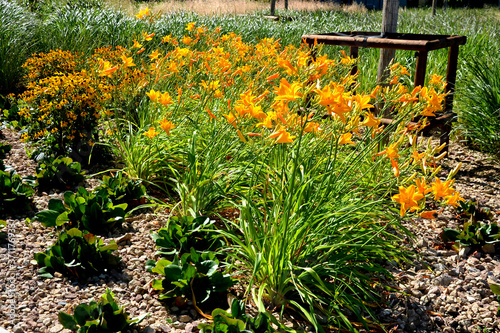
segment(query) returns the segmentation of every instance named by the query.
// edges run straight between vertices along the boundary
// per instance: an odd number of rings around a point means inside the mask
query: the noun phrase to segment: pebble
[[[179,317],[179,321],[183,323],[187,323],[193,320],[192,319],[189,315],[182,315]]]
[[[57,324],[48,330],[50,331],[48,332],[52,333],[56,333],[61,332],[64,328],[61,324]]]

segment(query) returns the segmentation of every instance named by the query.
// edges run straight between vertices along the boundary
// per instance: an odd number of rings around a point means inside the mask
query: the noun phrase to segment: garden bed
[[[134,318],[146,312],[152,315],[141,324],[142,332],[196,332],[198,323],[208,321],[198,314],[191,303],[182,307],[164,304],[158,300],[158,293],[152,290],[150,284],[154,275],[143,270],[147,261],[154,257],[155,247],[150,233],[156,231],[166,222],[166,218],[153,213],[143,213],[127,219],[122,229],[112,232],[104,239],[117,241],[124,266],[123,270],[101,275],[83,284],[59,275],[48,281],[37,276],[37,266],[30,263],[34,253],[41,251],[53,243],[55,237],[37,222],[26,223],[26,218],[34,215],[20,216],[6,220],[14,227],[16,234],[16,244],[13,252],[8,252],[5,245],[0,248],[1,259],[0,264],[0,289],[4,291],[12,287],[16,288],[15,303],[17,317],[14,326],[7,315],[11,309],[6,292],[1,294],[0,326],[14,332],[57,332],[64,331],[56,318],[60,310],[68,312],[80,303],[98,299],[110,287]],[[406,243],[418,256],[413,265],[408,265],[404,268],[388,266],[396,277],[395,286],[400,292],[386,293],[387,307],[379,310],[380,319],[396,332],[483,332],[481,328],[500,329],[500,321],[496,315],[498,303],[489,288],[489,283],[500,283],[500,255],[477,252],[461,258],[455,251],[445,248],[440,237],[443,227],[454,226],[455,210],[448,210],[436,220],[415,219],[405,224],[416,236],[414,246]],[[480,204],[496,212],[500,211],[500,165],[488,156],[470,149],[452,141],[449,158],[443,159],[443,170],[453,167],[460,160],[463,164],[461,171],[457,174],[456,186],[465,199],[478,199]],[[35,162],[26,157],[24,144],[20,142],[18,133],[4,130],[5,140],[14,147],[5,162],[25,176],[34,173]],[[62,198],[62,191],[36,194],[35,201],[38,210],[45,209],[50,198]],[[96,183],[89,180],[85,184],[91,187]],[[12,257],[16,262],[15,268],[11,263]],[[498,212],[494,218],[500,223]]]
[[[432,74],[426,86],[412,86],[407,65],[392,63],[387,85],[366,88],[352,72],[359,63],[344,53],[331,59],[319,48],[314,59],[305,45],[283,45],[268,33],[256,39],[181,14],[179,22],[145,8],[132,18],[109,9],[69,4],[32,21],[21,6],[0,2],[7,15],[24,15],[25,21],[62,34],[42,45],[38,54],[25,49],[6,86],[19,82],[20,93],[2,98],[2,131],[8,144],[0,144],[2,156],[0,219],[2,302],[0,324],[17,332],[56,332],[91,325],[116,331],[189,331],[219,332],[227,329],[274,332],[294,329],[298,331],[387,330],[405,332],[461,331],[499,328],[494,316],[497,305],[490,289],[500,295],[498,280],[498,164],[454,142],[448,159],[442,145],[418,138],[431,118],[441,114],[447,94],[443,76]],[[100,25],[124,33],[109,43],[100,29],[100,44],[92,33],[70,43],[61,17],[71,20],[118,20]],[[386,124],[376,117],[374,104],[393,120]],[[274,27],[282,24],[293,25],[298,22],[269,22]],[[7,31],[18,31],[15,19]],[[470,201],[474,192],[480,201]]]

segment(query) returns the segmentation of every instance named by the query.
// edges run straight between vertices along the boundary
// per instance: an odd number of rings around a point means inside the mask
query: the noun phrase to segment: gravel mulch
[[[140,324],[141,332],[196,332],[198,323],[205,320],[189,304],[183,308],[166,306],[159,302],[155,293],[151,292],[150,283],[154,276],[144,270],[146,260],[154,258],[155,246],[149,234],[159,229],[167,221],[162,215],[146,213],[127,219],[120,233],[106,235],[105,241],[115,240],[119,245],[117,253],[122,259],[123,269],[98,276],[83,284],[59,275],[49,281],[37,277],[37,267],[31,263],[34,253],[43,251],[55,241],[56,237],[37,222],[26,223],[26,217],[31,218],[35,214],[31,212],[21,216],[16,216],[6,219],[13,244],[10,249],[5,245],[0,246],[0,333],[3,328],[13,333],[34,332],[68,332],[58,322],[57,315],[60,310],[71,312],[77,304],[97,299],[110,287],[120,302],[133,317],[146,312],[152,314]],[[490,283],[500,283],[500,253],[486,254],[479,252],[461,256],[454,251],[443,247],[439,237],[443,228],[456,225],[455,212],[447,209],[435,220],[414,219],[405,224],[417,237],[413,248],[418,258],[410,265],[389,267],[395,276],[394,286],[399,292],[385,293],[388,306],[379,310],[379,316],[391,332],[483,332],[486,327],[492,332],[500,332],[500,318],[496,316],[498,303],[488,287]],[[451,143],[449,157],[442,161],[444,176],[460,161],[464,164],[456,178],[455,187],[465,199],[476,198],[481,206],[489,207],[495,214],[495,221],[500,224],[500,164],[487,156],[456,143]],[[3,130],[5,139],[14,147],[5,160],[5,164],[13,166],[21,176],[34,175],[35,163],[26,157],[24,146],[15,132]],[[46,209],[49,198],[62,198],[62,192],[54,191],[36,195],[34,200],[38,210]],[[85,184],[91,187],[96,184]]]

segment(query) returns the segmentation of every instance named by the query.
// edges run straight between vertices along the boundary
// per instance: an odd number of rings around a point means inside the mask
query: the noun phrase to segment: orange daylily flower
[[[148,131],[142,134],[144,135],[151,139],[158,135],[160,133],[156,131],[154,127],[150,127]]]
[[[371,97],[370,95],[360,96],[362,95],[354,95],[356,96],[353,96],[354,103],[355,101],[360,110],[372,108],[375,107],[371,104],[369,104]]]
[[[381,122],[380,119],[376,118],[371,112],[367,112],[364,119],[361,123],[360,125],[364,125],[362,126],[377,128]]]
[[[309,121],[304,128],[304,132],[306,133],[313,132],[317,132],[321,130],[320,125],[319,123],[313,121]]]
[[[158,91],[156,91],[152,89],[151,88],[150,92],[146,92],[146,95],[152,100],[150,101],[157,102],[161,95],[162,94]]]
[[[132,57],[127,57],[126,55],[122,55],[121,58],[125,67],[131,67],[136,66],[134,62]]]
[[[143,19],[144,17],[149,15],[150,13],[150,11],[148,7],[146,7],[145,10],[142,10],[139,12],[140,13],[134,16],[139,19]]]
[[[437,210],[433,210],[431,211],[425,211],[420,214],[420,218],[421,217],[425,219],[436,219],[438,215]]]
[[[158,59],[158,58],[161,54],[157,48],[154,52],[147,56],[152,60],[150,61],[152,61],[156,59]]]
[[[446,201],[446,204],[457,208],[459,200],[460,201],[466,201],[462,198],[461,198],[458,191],[455,191],[454,193],[445,197]]]
[[[188,36],[184,36],[181,41],[183,41],[181,42],[187,45],[190,45],[192,42],[193,40],[194,39]]]
[[[161,128],[168,134],[166,135],[170,135],[170,130],[176,127],[172,122],[164,118],[163,119],[159,121],[160,125],[160,129]]]
[[[277,95],[276,100],[293,101],[304,96],[299,91],[302,87],[302,85],[298,82],[293,82],[291,85],[285,78],[281,78],[280,85],[277,89],[275,86],[275,94]]]
[[[439,84],[441,85],[445,83],[442,80],[443,76],[442,75],[440,76],[436,74],[431,74],[431,79],[429,81],[429,85],[435,84]]]
[[[167,43],[171,41],[172,41],[172,35],[170,34],[168,35],[167,35],[163,37],[162,38],[161,42],[163,43]]]
[[[133,41],[134,43],[132,47],[133,48],[142,48],[142,44],[141,44],[136,40],[134,39]]]
[[[416,150],[415,149],[412,153],[411,157],[413,158],[413,164],[415,164],[420,161],[420,160],[426,156],[426,153],[424,152],[420,153]]]
[[[273,124],[272,119],[270,116],[268,116],[263,120],[255,126],[260,126],[268,128],[273,128]]]
[[[109,61],[105,61],[101,63],[101,70],[99,74],[100,77],[105,76],[109,76],[118,69],[118,66],[112,66],[110,62]]]
[[[415,181],[418,192],[424,195],[432,191],[432,189],[427,186],[424,176],[420,179],[415,179]]]
[[[443,182],[437,177],[435,177],[435,181],[431,184],[433,195],[434,193],[434,200],[438,200],[445,197],[452,195],[455,191],[451,188],[450,187],[451,180],[450,180]]]
[[[189,22],[186,26],[186,30],[191,31],[193,31],[195,27],[195,22]]]
[[[400,157],[398,153],[397,144],[399,143],[396,143],[392,144],[384,150],[374,155],[376,156],[380,156],[385,154],[390,158],[398,158]]]
[[[206,90],[209,91],[213,91],[217,90],[220,86],[220,81],[218,80],[207,82],[205,80],[201,80],[203,81],[199,84]]]
[[[277,138],[276,144],[277,143],[292,143],[295,136],[290,135],[290,133],[285,130],[287,129],[278,129],[270,135],[269,134],[269,138]]]
[[[408,209],[410,209],[410,211],[414,211],[418,209],[419,205],[418,206],[418,201],[425,197],[421,193],[415,192],[416,189],[414,185],[411,185],[407,188],[400,186],[399,189],[399,194],[393,195],[392,199],[401,205],[400,212],[401,217],[403,217]]]
[[[343,134],[339,137],[338,142],[339,145],[350,144],[355,144],[352,140],[351,142],[352,134],[353,133],[346,133],[344,134]]]
[[[173,103],[171,97],[167,91],[159,96],[158,102],[165,106],[166,107],[171,104]]]
[[[152,39],[155,35],[155,33],[148,34],[147,32],[144,32],[143,35],[144,40],[147,41],[151,41]]]
[[[233,115],[234,114],[230,112],[228,115],[222,115],[227,119],[228,123],[230,123],[235,129],[236,127],[237,120],[236,117]]]

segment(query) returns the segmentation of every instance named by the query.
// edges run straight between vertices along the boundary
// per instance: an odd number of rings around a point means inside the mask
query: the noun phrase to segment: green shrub
[[[200,253],[191,248],[191,253],[186,253],[179,257],[178,255],[174,257],[173,261],[162,259],[156,262],[153,260],[149,260],[146,265],[147,270],[152,273],[156,273],[165,277],[162,279],[155,279],[152,284],[153,288],[161,292],[159,299],[184,298],[182,297],[192,298],[194,304],[202,304],[221,296],[221,293],[227,293],[228,288],[234,285],[237,281],[226,274],[219,272],[219,261],[217,260],[214,252],[206,252]]]
[[[209,217],[201,216],[195,218],[191,217],[179,217],[175,216],[170,218],[168,226],[160,229],[156,233],[152,233],[152,237],[155,242],[158,249],[156,254],[163,257],[175,255],[179,255],[190,252],[192,247],[197,251],[213,251],[223,246],[225,242],[213,231],[215,230],[214,221],[210,221]]]
[[[79,333],[96,332],[104,333],[121,332],[134,326],[142,321],[148,314],[142,315],[136,318],[130,318],[125,309],[116,302],[114,293],[108,288],[98,302],[92,301],[89,304],[83,303],[77,306],[74,310],[73,315],[60,311],[58,316],[59,320],[63,327]]]
[[[96,188],[96,192],[102,189],[107,191],[110,199],[116,204],[126,203],[128,209],[136,207],[146,202],[146,189],[141,180],[128,179],[121,171],[111,176],[103,176],[100,186]]]
[[[2,158],[8,153],[11,151],[12,147],[10,144],[5,144],[7,143],[0,142],[0,158]]]
[[[67,224],[68,227],[77,227],[96,234],[102,234],[108,231],[115,226],[121,226],[125,216],[125,211],[127,204],[114,205],[107,192],[102,189],[96,192],[89,193],[85,188],[80,187],[76,193],[68,191],[64,195],[64,202],[59,199],[51,199],[48,205],[48,209],[38,213],[35,217],[40,222],[46,227],[59,227]]]
[[[117,249],[117,244],[113,241],[108,245],[103,245],[103,240],[98,238],[92,234],[83,232],[75,228],[65,231],[61,231],[55,244],[47,249],[45,253],[41,252],[34,254],[35,261],[40,268],[38,274],[44,278],[52,278],[54,273],[58,272],[64,275],[73,276],[81,280],[84,280],[91,276],[102,273],[119,265],[120,258],[111,253]]]
[[[63,157],[62,156],[55,158],[47,157],[38,162],[36,169],[36,176],[40,189],[57,188],[68,189],[73,187],[84,181],[84,172],[81,171],[81,164],[73,161],[70,157]]]
[[[33,209],[33,198],[34,190],[32,186],[24,182],[23,181],[20,176],[13,171],[8,172],[0,170],[0,214],[20,214]]]

